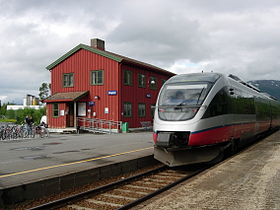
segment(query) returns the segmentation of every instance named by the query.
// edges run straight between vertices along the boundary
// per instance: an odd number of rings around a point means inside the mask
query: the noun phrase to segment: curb
[[[158,163],[158,161],[154,159],[153,155],[143,157],[100,167],[78,172],[73,173],[48,179],[26,184],[0,190],[0,207],[4,207],[10,205],[22,202],[29,200],[36,199],[56,193],[59,193],[66,190],[71,189],[75,187],[79,187],[102,179],[109,178],[133,171]]]

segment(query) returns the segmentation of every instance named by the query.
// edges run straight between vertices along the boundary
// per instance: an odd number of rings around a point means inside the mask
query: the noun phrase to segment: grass
[[[9,123],[16,123],[17,120],[15,119],[0,119],[0,122]]]

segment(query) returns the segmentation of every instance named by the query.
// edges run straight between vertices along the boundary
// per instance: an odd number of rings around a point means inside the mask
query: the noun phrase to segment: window
[[[156,90],[157,88],[157,81],[155,77],[150,77],[150,89]]]
[[[165,84],[159,96],[158,109],[158,115],[161,120],[176,121],[180,121],[192,119],[196,114],[200,106],[203,102],[207,95],[211,87],[211,84],[205,83],[196,83],[189,82],[185,83],[181,83],[169,84]]]
[[[230,112],[229,107],[229,97],[226,91],[226,89],[223,89],[218,92],[210,103],[207,109],[202,118],[207,118],[216,116],[220,115],[227,114]]]
[[[146,84],[145,83],[145,75],[141,74],[138,74],[138,87],[143,88],[145,88]]]
[[[236,89],[234,91],[234,95],[232,95],[232,96],[228,94],[228,88],[224,88],[218,92],[213,99],[207,108],[206,112],[204,114],[203,118],[215,117],[215,116],[227,114],[255,114],[256,112],[254,103],[254,99],[253,95],[248,94],[243,91]]]
[[[103,74],[103,70],[93,70],[95,71],[91,71],[91,84],[94,85],[103,85],[103,81],[104,79]]]
[[[138,106],[138,116],[141,117],[145,117],[146,113],[146,108],[145,104],[141,103],[139,103]]]
[[[127,117],[131,117],[132,115],[132,104],[129,102],[125,102],[124,105],[124,116]]]
[[[151,114],[152,118],[154,118],[155,108],[155,104],[152,104],[151,107]]]
[[[163,79],[162,81],[162,85],[165,85],[163,84],[167,81]]]
[[[78,105],[78,116],[86,116],[86,102],[79,102]]]
[[[72,73],[66,73],[68,74],[63,74],[63,86],[66,87],[73,87],[74,85],[74,74]]]
[[[130,71],[125,70],[124,73],[124,85],[127,85],[132,86],[132,72]]]
[[[54,105],[53,103],[53,117],[59,117],[59,104],[55,103]]]

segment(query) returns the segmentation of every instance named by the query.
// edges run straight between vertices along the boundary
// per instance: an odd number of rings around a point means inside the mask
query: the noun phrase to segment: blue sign
[[[95,102],[94,101],[90,101],[89,103],[88,101],[88,104],[91,108],[91,106],[95,106]]]
[[[147,93],[149,94],[146,94],[147,99],[148,98],[151,98],[151,94]]]
[[[108,95],[117,95],[117,91],[115,90],[109,90],[108,93]]]

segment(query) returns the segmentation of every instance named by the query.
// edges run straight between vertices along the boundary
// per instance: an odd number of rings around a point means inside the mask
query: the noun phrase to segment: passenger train
[[[233,75],[226,76],[218,73],[197,73],[191,74],[177,75],[169,79],[162,87],[159,93],[156,105],[154,120],[153,134],[154,144],[154,157],[158,160],[171,167],[195,163],[208,162],[214,160],[226,151],[232,153],[236,152],[238,147],[246,143],[251,139],[269,130],[279,128],[280,124],[280,102],[267,94],[261,92],[255,87],[242,81],[237,77]]]

